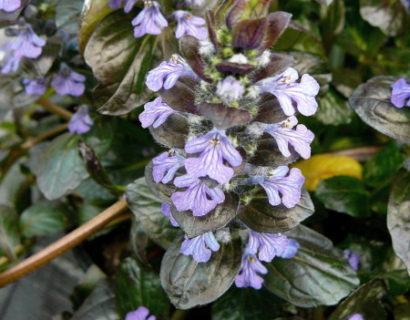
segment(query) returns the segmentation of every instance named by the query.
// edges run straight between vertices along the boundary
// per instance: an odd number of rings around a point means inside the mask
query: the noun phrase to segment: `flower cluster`
[[[261,288],[264,279],[259,276],[268,272],[262,262],[270,262],[276,257],[290,259],[297,253],[299,245],[296,241],[280,234],[281,229],[255,230],[238,216],[255,199],[261,199],[269,208],[287,210],[295,207],[301,199],[304,178],[299,169],[287,166],[299,157],[309,158],[314,134],[296,119],[297,112],[309,117],[316,112],[318,105],[315,98],[319,91],[319,85],[313,77],[307,74],[301,76],[291,67],[292,59],[285,55],[273,53],[268,50],[286,28],[290,20],[290,15],[283,12],[241,20],[244,7],[234,5],[226,15],[226,24],[217,19],[218,12],[212,12],[209,21],[209,40],[194,31],[179,32],[182,55],[176,55],[149,72],[146,81],[147,87],[161,96],[146,104],[140,118],[143,128],[149,127],[155,139],[172,149],[154,158],[147,170],[147,180],[166,202],[162,206],[162,213],[169,217],[174,226],[179,226],[188,234],[182,244],[180,251],[183,255],[191,256],[199,263],[207,262],[230,237],[220,236],[222,230],[234,235],[239,229],[243,239],[248,239],[244,249],[241,268],[235,282],[238,287]],[[206,220],[200,233],[193,233],[188,229],[193,225],[200,226]],[[265,158],[263,148],[268,148],[269,156]]]
[[[17,71],[23,58],[35,59],[40,56],[45,45],[46,41],[35,33],[31,25],[26,23],[23,21],[19,21],[16,25],[7,29],[5,33],[13,38],[4,43],[2,49],[5,59],[2,66],[1,73],[5,74]],[[2,7],[6,7],[4,3]]]
[[[134,37],[138,38],[147,34],[156,35],[161,34],[163,29],[169,25],[167,20],[162,13],[160,4],[157,1],[143,0],[144,7],[132,21],[132,24],[134,28]],[[192,15],[189,11],[181,10],[177,10],[170,16],[176,21],[177,25],[175,35],[178,39],[185,35],[190,35],[200,40],[204,40],[207,38],[208,34],[205,24],[205,20],[200,17]],[[115,10],[123,5],[124,12],[129,13],[137,2],[137,0],[109,0],[109,6]],[[195,7],[197,6],[196,1],[187,1],[187,5]]]

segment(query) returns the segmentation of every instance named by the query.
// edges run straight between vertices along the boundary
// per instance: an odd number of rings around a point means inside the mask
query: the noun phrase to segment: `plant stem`
[[[181,320],[185,319],[188,314],[188,311],[186,310],[175,310],[175,311],[172,315],[171,320]]]
[[[368,160],[377,154],[377,153],[383,148],[379,146],[367,146],[363,147],[353,148],[348,149],[344,149],[332,152],[329,153],[333,155],[346,156],[351,157],[359,161],[364,161]]]
[[[66,120],[70,120],[73,114],[69,111],[60,106],[57,105],[53,103],[48,100],[43,98],[39,98],[36,102],[37,104],[41,106],[48,111],[57,115]]]
[[[8,270],[0,274],[0,287],[3,287],[25,276],[46,264],[82,242],[90,236],[100,230],[109,223],[120,216],[127,207],[127,203],[125,199],[121,199],[94,218],[65,236],[50,245],[39,252],[30,257]]]
[[[58,126],[57,126],[41,135],[37,137],[28,140],[24,143],[21,145],[20,149],[25,150],[27,150],[47,139],[64,131],[67,129],[67,124],[62,124]]]

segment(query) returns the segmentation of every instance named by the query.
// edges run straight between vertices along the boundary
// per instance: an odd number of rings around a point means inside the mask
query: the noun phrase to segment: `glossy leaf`
[[[364,169],[364,180],[369,186],[376,187],[392,179],[394,176],[403,165],[405,159],[397,145],[394,143],[390,143],[385,147],[375,156],[365,164]]]
[[[353,114],[354,114],[350,108],[346,99],[341,96],[341,95],[334,91],[328,91],[325,95],[319,99],[319,105],[318,112],[314,115],[319,121],[326,125],[335,125],[347,124],[351,122]]]
[[[313,155],[310,159],[300,161],[293,165],[294,167],[299,168],[305,178],[305,187],[311,191],[316,190],[319,184],[322,180],[337,176],[350,176],[358,179],[362,179],[362,167],[360,163],[351,157],[343,156],[338,156],[329,154]]]
[[[270,320],[280,315],[281,306],[278,298],[277,298],[269,292],[263,289],[261,290],[255,290],[252,288],[237,288],[234,285],[230,290],[213,304],[212,309],[212,320]]]
[[[390,101],[391,95],[391,86],[397,79],[397,78],[385,76],[379,76],[371,79],[357,88],[349,100],[350,105],[357,113],[363,121],[376,130],[402,143],[406,144],[410,144],[410,114],[405,108],[399,109],[393,106]]]
[[[375,279],[360,286],[355,292],[339,305],[335,311],[330,315],[329,320],[343,320],[348,319],[352,314],[358,313],[362,315],[364,319],[378,319],[383,320],[387,318],[387,314],[381,302],[381,300],[386,293],[386,286],[383,280]]]
[[[18,228],[18,224],[19,218],[15,210],[9,207],[0,204],[0,256],[5,256],[9,258],[7,259],[14,260],[16,256],[15,250],[20,243],[20,237]]]
[[[389,200],[388,206],[387,225],[392,239],[394,251],[397,255],[405,264],[410,275],[410,253],[409,249],[410,245],[410,172],[400,172],[397,176],[396,180],[393,184],[393,188]]]
[[[152,314],[162,318],[167,318],[169,311],[169,303],[165,293],[162,288],[159,277],[155,272],[142,270],[133,258],[128,258],[122,263],[120,271],[116,274],[115,283],[115,295],[119,311],[122,319],[123,319],[128,312],[135,310],[140,306],[144,306],[150,310]]]
[[[79,29],[79,18],[81,11],[83,7],[84,0],[73,0],[69,1],[58,1],[56,5],[56,27],[70,34],[76,34]]]
[[[239,210],[239,219],[252,229],[258,232],[277,233],[287,231],[295,227],[304,220],[313,214],[314,210],[314,206],[311,200],[309,193],[305,190],[303,190],[300,201],[294,208],[288,209],[282,205],[273,207],[269,203],[266,195],[262,194],[258,196],[245,206],[242,206]]]
[[[20,221],[20,227],[23,235],[27,237],[36,236],[52,235],[59,232],[63,232],[67,224],[65,216],[65,211],[61,204],[56,202],[46,201],[40,201],[28,208],[22,213]]]
[[[323,203],[326,208],[339,212],[348,214],[357,217],[364,217],[369,215],[369,195],[364,186],[363,182],[355,178],[346,176],[338,176],[322,181],[315,192],[318,199]]]
[[[266,265],[269,271],[265,278],[264,286],[274,294],[291,303],[297,306],[304,307],[314,307],[322,305],[334,305],[349,294],[359,283],[359,280],[345,259],[342,253],[335,249],[329,239],[304,226],[299,227],[285,234],[301,243],[301,247],[295,257],[291,259],[274,259],[272,263]]]
[[[94,30],[87,43],[84,52],[84,57],[87,64],[92,68],[93,72],[99,83],[94,93],[99,110],[102,114],[117,115],[124,114],[129,112],[148,101],[152,94],[147,92],[144,82],[146,73],[152,68],[155,59],[154,49],[157,45],[158,38],[151,36],[135,39],[133,36],[132,26],[130,21],[131,15],[126,16],[121,12],[114,12],[103,19]]]
[[[52,200],[62,197],[79,186],[83,180],[87,179],[88,175],[78,151],[78,137],[67,133],[56,138],[39,154],[37,159],[33,159],[31,167],[37,178],[37,184],[44,195],[47,199]]]
[[[221,244],[221,248],[217,252],[213,252],[211,260],[206,263],[198,263],[190,256],[183,255],[179,252],[182,241],[177,241],[168,249],[163,258],[161,266],[161,283],[169,298],[176,308],[181,309],[189,309],[197,306],[206,304],[214,301],[227,291],[232,284],[239,270],[242,253],[240,240],[233,240],[226,244]]]
[[[164,248],[168,248],[174,241],[176,237],[180,234],[180,230],[171,226],[169,219],[160,212],[161,201],[158,197],[148,186],[143,176],[133,183],[127,186],[126,196],[130,209],[134,214],[137,221],[152,240],[156,242]]]

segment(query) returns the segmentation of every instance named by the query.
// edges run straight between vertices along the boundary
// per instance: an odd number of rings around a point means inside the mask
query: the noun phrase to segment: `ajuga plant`
[[[313,205],[307,192],[303,190],[304,177],[299,169],[288,166],[299,157],[310,158],[310,146],[315,136],[304,124],[298,124],[297,113],[310,117],[316,112],[318,105],[315,98],[319,91],[319,83],[309,74],[300,75],[292,66],[292,57],[270,51],[272,47],[290,23],[291,14],[284,12],[268,13],[270,1],[227,1],[222,2],[207,14],[208,39],[204,40],[188,35],[181,37],[179,44],[180,51],[148,73],[146,83],[149,89],[160,94],[155,100],[146,104],[139,118],[144,128],[148,127],[156,141],[169,149],[153,159],[146,169],[146,180],[151,189],[162,201],[162,213],[168,217],[173,226],[181,228],[185,234],[183,241],[175,244],[163,257],[161,275],[162,283],[174,304],[180,308],[188,308],[213,301],[231,286],[261,288],[264,281],[263,276],[269,271],[261,262],[270,262],[274,259],[288,259],[294,257],[300,245],[294,238],[281,234],[296,227],[313,212]],[[194,266],[220,275],[218,284],[203,282],[209,287],[195,297],[181,284],[193,271]]]

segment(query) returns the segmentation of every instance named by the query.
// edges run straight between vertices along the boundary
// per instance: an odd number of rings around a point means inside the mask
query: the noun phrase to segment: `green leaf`
[[[143,306],[149,309],[154,315],[163,319],[168,317],[170,306],[166,295],[161,286],[160,280],[158,275],[152,271],[148,271],[142,270],[134,260],[129,258],[122,263],[120,271],[117,273],[115,281],[115,294],[119,311],[122,319],[126,314],[128,312],[136,309],[140,306]]]
[[[94,30],[87,43],[84,52],[84,57],[88,65],[92,68],[93,72],[99,83],[94,92],[99,112],[111,115],[118,115],[127,113],[148,101],[152,94],[146,90],[145,83],[145,78],[146,74],[152,67],[156,61],[155,50],[159,43],[158,37],[148,36],[136,39],[133,35],[133,28],[130,20],[135,16],[131,14],[125,16],[123,12],[118,11],[111,14],[104,18]]]
[[[78,151],[78,136],[74,136],[70,133],[66,133],[56,138],[39,154],[37,159],[32,159],[31,169],[37,177],[37,184],[44,195],[47,199],[52,200],[62,197],[80,185],[82,181],[86,179],[88,175]]]
[[[206,304],[214,301],[222,295],[229,289],[233,282],[235,277],[239,271],[242,253],[240,239],[235,239],[226,244],[220,243],[221,247],[217,252],[213,252],[210,260],[206,263],[198,263],[190,256],[186,256],[180,253],[181,241],[177,241],[168,249],[163,258],[161,266],[161,283],[169,298],[176,308],[181,309],[189,309],[197,306]]]
[[[146,182],[144,177],[138,179],[133,183],[127,186],[126,195],[129,206],[137,221],[148,235],[151,239],[163,247],[168,248],[175,240],[180,233],[180,229],[172,227],[169,221],[169,218],[163,215],[160,210],[161,200],[151,191]]]
[[[364,217],[369,215],[369,196],[363,185],[362,181],[352,177],[346,176],[337,176],[332,178],[321,181],[315,192],[315,194],[319,200],[323,203],[326,208],[339,212],[348,214],[355,217]]]
[[[335,0],[330,4],[321,4],[321,31],[323,42],[329,52],[332,47],[335,36],[343,31],[345,23],[345,9],[344,0]]]
[[[80,14],[85,0],[72,0],[70,1],[58,1],[56,5],[56,25],[59,30],[63,30],[68,33],[74,34],[78,33],[79,27],[79,20]]]
[[[258,232],[277,233],[287,231],[295,227],[304,220],[313,214],[314,210],[314,206],[309,194],[306,190],[303,190],[300,202],[293,208],[289,209],[281,205],[281,206],[272,207],[269,203],[266,194],[256,196],[250,203],[245,206],[240,207],[238,218],[253,230]]]
[[[319,121],[326,125],[336,125],[334,126],[350,123],[352,119],[353,113],[348,104],[346,99],[345,99],[339,94],[333,90],[329,90],[324,96],[319,99],[319,105],[318,112],[314,115]]]
[[[399,172],[396,180],[393,184],[393,188],[389,200],[388,207],[387,224],[393,243],[393,248],[398,257],[404,262],[410,275],[410,249],[409,251],[410,243],[410,172]]]
[[[105,280],[101,280],[92,292],[83,303],[78,311],[75,312],[71,319],[72,320],[119,320],[121,319],[116,309],[115,298],[113,291],[109,282]]]
[[[402,166],[404,162],[405,158],[400,151],[399,147],[393,142],[385,147],[375,156],[366,163],[364,167],[364,179],[366,184],[373,187],[378,187],[391,180],[398,171]]]
[[[281,304],[278,298],[277,298],[269,292],[263,289],[261,290],[255,290],[251,288],[237,288],[233,286],[230,290],[213,304],[212,309],[212,320],[271,320],[280,315]]]
[[[22,214],[20,220],[20,226],[22,234],[27,237],[38,236],[51,235],[55,233],[64,231],[67,226],[67,222],[65,218],[65,211],[61,204],[56,202],[46,201],[40,201],[25,210]]]
[[[296,256],[291,259],[274,259],[272,263],[266,265],[269,271],[265,278],[264,286],[274,294],[291,303],[297,306],[304,307],[314,307],[322,305],[334,305],[349,294],[359,284],[359,280],[341,252],[335,249],[329,239],[310,229],[302,225],[285,234],[290,237],[297,240],[301,246]]]
[[[396,108],[390,101],[391,95],[391,85],[398,79],[394,77],[384,76],[379,76],[371,79],[357,88],[349,100],[350,105],[357,113],[362,120],[370,126],[382,133],[405,144],[410,144],[410,113],[405,108],[401,109]]]
[[[16,256],[15,251],[16,247],[20,244],[20,237],[18,228],[18,224],[19,218],[15,210],[9,207],[0,204],[0,256],[6,256],[10,260],[15,260]]]
[[[406,12],[402,7],[399,1],[394,1],[393,4],[388,4],[378,0],[360,0],[360,13],[363,19],[367,21],[372,26],[380,28],[385,34],[391,36],[397,36],[400,32],[405,30],[405,26]]]
[[[386,287],[384,281],[379,279],[375,279],[362,285],[350,296],[340,304],[334,312],[330,315],[329,320],[343,320],[348,319],[352,314],[358,313],[362,315],[364,319],[374,319],[383,320],[387,318],[387,314],[382,305],[381,300],[386,293]]]

